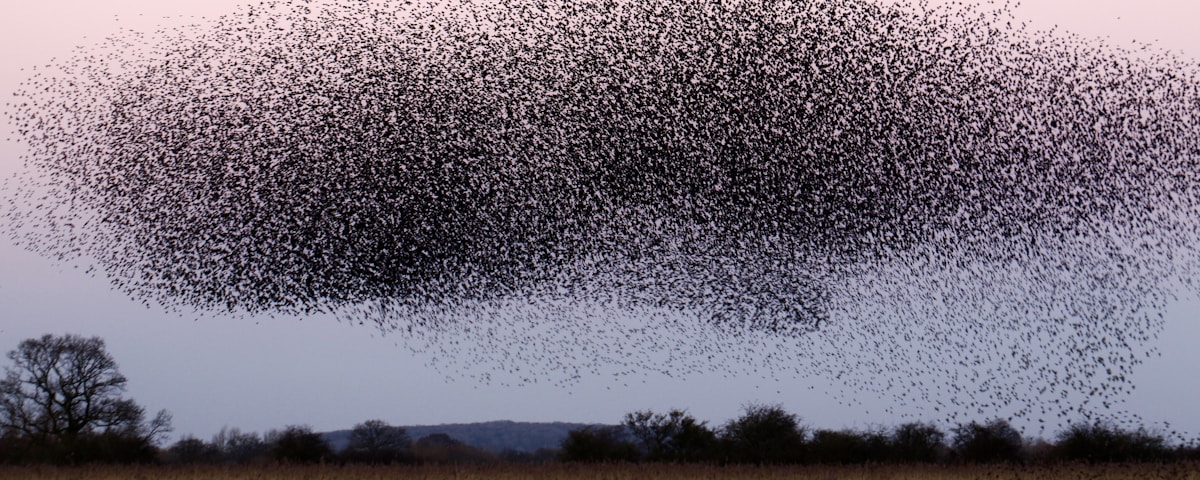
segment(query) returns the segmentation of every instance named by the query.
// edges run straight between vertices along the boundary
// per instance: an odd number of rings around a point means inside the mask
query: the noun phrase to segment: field
[[[0,478],[8,480],[38,479],[61,480],[91,479],[106,480],[165,479],[170,480],[214,479],[231,480],[317,479],[346,480],[416,479],[429,480],[454,479],[521,479],[544,478],[592,480],[677,479],[797,479],[801,480],[868,479],[912,480],[923,479],[1095,479],[1200,479],[1200,464],[1064,465],[1048,466],[845,466],[745,467],[718,467],[694,465],[505,465],[483,466],[422,466],[410,467],[316,466],[190,467],[168,466],[92,467],[0,467]]]

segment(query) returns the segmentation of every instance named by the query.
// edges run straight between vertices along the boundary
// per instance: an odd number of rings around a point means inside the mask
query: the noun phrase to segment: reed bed
[[[565,464],[543,465],[403,466],[226,466],[100,466],[78,467],[0,467],[0,478],[13,480],[36,479],[59,480],[137,480],[141,479],[190,480],[210,479],[225,480],[342,480],[360,480],[409,479],[416,480],[531,479],[602,480],[667,479],[767,479],[832,480],[887,479],[891,480],[994,479],[1076,479],[1101,480],[1134,479],[1200,479],[1200,464],[1195,463],[1161,464],[1048,465],[1042,466],[990,465],[943,466],[939,465],[813,466],[786,466],[772,467],[681,465],[581,465]]]

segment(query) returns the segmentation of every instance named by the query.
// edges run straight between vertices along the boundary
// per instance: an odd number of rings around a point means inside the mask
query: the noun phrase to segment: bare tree
[[[706,423],[699,421],[683,410],[674,409],[665,414],[648,411],[640,411],[626,414],[623,425],[639,442],[646,459],[652,461],[697,461],[711,454],[717,442],[716,433],[707,427]]]
[[[62,336],[45,335],[39,338],[25,340],[6,356],[12,361],[0,383],[0,428],[14,432],[34,446],[56,446],[69,454],[76,450],[79,441],[87,437],[103,436],[137,441],[150,446],[170,430],[170,415],[161,410],[151,421],[146,422],[144,409],[131,400],[122,397],[127,380],[117,369],[117,363],[105,350],[104,341],[98,337],[86,338],[70,334]]]
[[[222,462],[229,463],[246,464],[263,460],[270,452],[270,444],[256,432],[243,432],[237,428],[222,427],[220,431],[214,435],[210,443],[218,452]]]
[[[395,427],[382,420],[369,420],[354,426],[349,439],[349,444],[344,452],[347,458],[353,461],[376,463],[390,463],[403,460],[409,452],[411,442],[405,430],[401,427]]]

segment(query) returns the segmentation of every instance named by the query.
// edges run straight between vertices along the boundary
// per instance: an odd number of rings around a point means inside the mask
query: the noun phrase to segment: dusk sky
[[[414,354],[397,335],[384,335],[370,325],[357,325],[325,317],[268,317],[230,318],[189,312],[165,313],[159,305],[146,306],[112,289],[106,279],[93,277],[72,265],[59,265],[0,238],[0,352],[14,349],[21,340],[51,332],[101,336],[129,380],[129,396],[152,411],[167,408],[174,416],[175,438],[188,433],[206,439],[224,426],[257,431],[305,423],[320,431],[349,428],[364,420],[378,418],[397,425],[451,423],[497,420],[616,423],[627,411],[683,408],[717,426],[736,416],[747,402],[779,403],[814,427],[833,428],[896,424],[901,418],[883,410],[890,407],[900,414],[917,411],[864,391],[855,405],[845,405],[828,392],[840,390],[835,379],[816,377],[695,374],[681,378],[650,372],[619,376],[584,376],[577,384],[512,386],[481,384],[450,369],[429,367],[431,354]],[[216,0],[201,2],[47,0],[40,2],[7,2],[0,24],[0,93],[6,100],[34,68],[71,55],[73,47],[88,46],[123,29],[144,31],[202,22],[258,0]],[[1200,17],[1200,2],[1174,0],[1114,1],[1076,0],[1026,0],[1013,11],[1018,20],[1028,20],[1033,27],[1077,33],[1085,37],[1106,37],[1112,45],[1129,45],[1136,39],[1200,62],[1200,32],[1193,23]],[[1200,436],[1200,385],[1195,369],[1200,363],[1200,303],[1194,299],[1173,303],[1166,313],[1166,326],[1156,345],[1160,355],[1137,367],[1133,382],[1137,389],[1120,408],[1139,415],[1152,427],[1168,421],[1170,428]],[[5,124],[0,146],[0,176],[8,178],[21,169],[22,148]]]

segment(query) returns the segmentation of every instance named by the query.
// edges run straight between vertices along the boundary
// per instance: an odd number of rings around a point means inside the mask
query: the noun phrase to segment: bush
[[[240,464],[263,463],[269,461],[272,447],[260,437],[257,433],[249,432],[244,433],[235,428],[231,429],[222,428],[213,438],[211,443],[220,453],[222,463],[233,463]]]
[[[1098,422],[1093,424],[1074,423],[1058,435],[1058,442],[1054,450],[1057,457],[1064,460],[1094,463],[1099,462],[1131,462],[1160,461],[1170,457],[1171,453],[1166,446],[1164,438],[1150,434],[1143,429],[1127,431],[1108,424]]]
[[[702,461],[711,458],[717,442],[715,432],[708,428],[705,422],[700,422],[682,410],[673,410],[666,414],[658,414],[648,411],[635,412],[626,415],[624,424],[626,428],[637,440],[644,458],[651,461],[686,462]]]
[[[217,446],[194,437],[186,436],[178,441],[169,448],[166,453],[166,459],[167,463],[189,464],[215,463],[219,461],[221,455],[221,451]]]
[[[804,430],[800,427],[797,417],[778,406],[751,405],[745,408],[744,414],[726,425],[721,438],[727,460],[734,463],[771,464],[800,463],[804,458]]]
[[[955,427],[954,452],[961,461],[980,463],[1018,462],[1022,460],[1022,436],[1006,420],[997,419],[985,424],[973,422]]]
[[[817,430],[807,447],[811,462],[825,464],[858,464],[883,461],[886,457],[889,449],[887,437],[877,433],[857,432],[850,430],[835,431],[829,430]]]
[[[104,433],[84,435],[75,441],[67,455],[71,463],[81,464],[100,463],[151,463],[157,460],[158,450],[152,443],[141,437],[119,432],[104,432]]]
[[[898,426],[892,433],[890,439],[890,460],[899,463],[930,463],[938,461],[946,448],[944,442],[945,434],[935,426],[921,423],[908,423]]]
[[[315,433],[307,426],[289,426],[276,438],[272,451],[272,457],[277,461],[284,463],[307,464],[318,463],[332,456],[332,451],[327,443],[323,440],[319,434]]]
[[[561,460],[569,462],[602,463],[629,462],[637,461],[638,456],[637,448],[633,442],[628,439],[628,435],[623,427],[617,426],[592,426],[570,431],[567,438],[563,441],[561,451]]]

